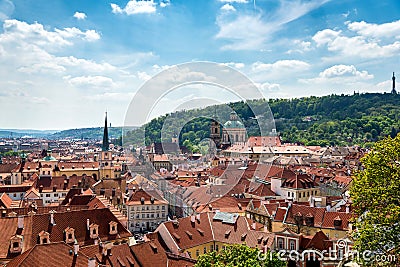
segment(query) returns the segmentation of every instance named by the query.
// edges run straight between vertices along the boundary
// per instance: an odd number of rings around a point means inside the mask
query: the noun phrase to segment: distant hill
[[[70,129],[61,131],[49,130],[39,131],[41,130],[24,130],[12,129],[0,130],[0,138],[18,138],[26,136],[36,138],[59,139],[95,139],[102,140],[104,127],[95,127],[93,128],[84,128]],[[110,127],[109,130],[109,135],[110,139],[116,139],[121,138],[122,134],[122,127]],[[137,127],[131,127],[131,129],[135,129]]]
[[[334,145],[344,146],[351,145],[369,146],[374,142],[388,135],[395,136],[400,130],[400,95],[369,93],[367,94],[341,95],[331,95],[319,97],[314,96],[301,98],[289,99],[251,100],[254,106],[269,104],[274,116],[277,130],[284,142],[296,142],[308,145],[319,145],[323,146]],[[141,145],[141,137],[145,132],[145,144],[161,141],[161,129],[163,129],[163,134],[169,138],[176,133],[177,126],[191,118],[197,118],[186,123],[179,136],[179,142],[191,148],[197,149],[200,141],[209,136],[209,130],[210,120],[201,116],[212,114],[217,110],[219,115],[227,121],[229,117],[229,109],[226,104],[199,109],[180,111],[157,118],[136,130],[127,132],[124,141],[131,144]],[[254,118],[264,114],[254,114],[244,102],[236,102],[228,104],[238,115],[243,122],[250,136],[259,135]],[[168,124],[164,125],[166,118],[174,118]]]

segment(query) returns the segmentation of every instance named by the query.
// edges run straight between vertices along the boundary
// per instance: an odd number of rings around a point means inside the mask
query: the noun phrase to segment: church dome
[[[229,120],[224,124],[224,128],[231,128],[229,129],[238,128],[244,128],[244,127],[243,123],[239,121],[236,113],[235,112],[231,112],[230,116],[230,120]]]

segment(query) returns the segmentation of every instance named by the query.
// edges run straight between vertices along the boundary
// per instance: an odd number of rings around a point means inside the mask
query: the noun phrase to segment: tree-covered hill
[[[283,142],[296,142],[308,145],[320,145],[324,146],[333,145],[353,145],[370,146],[372,142],[379,140],[388,135],[395,136],[400,129],[400,95],[370,93],[366,94],[342,95],[331,95],[320,97],[308,97],[293,99],[250,100],[253,106],[269,105],[274,116],[277,130],[280,134]],[[161,128],[164,135],[169,138],[176,134],[177,126],[188,120],[180,133],[179,142],[195,149],[198,143],[209,136],[210,118],[205,118],[218,111],[218,117],[228,120],[231,107],[235,111],[243,122],[250,136],[259,134],[256,122],[254,118],[256,114],[243,102],[237,102],[226,105],[213,106],[199,109],[180,111],[153,119],[147,124],[136,130],[128,131],[124,137],[125,142],[139,145],[144,130],[145,144],[161,141]],[[187,118],[197,118],[191,120]],[[168,118],[168,123],[164,123]]]

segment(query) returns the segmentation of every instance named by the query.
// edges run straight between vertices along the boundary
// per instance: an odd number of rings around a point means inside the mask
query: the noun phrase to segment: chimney
[[[57,185],[54,185],[53,188],[53,192],[56,192],[57,190]]]
[[[49,212],[50,216],[50,224],[54,226],[55,225],[57,224],[55,224],[54,215],[55,211],[53,210],[52,210]]]
[[[90,228],[90,221],[91,220],[87,219],[87,224],[86,222],[87,226],[87,230],[91,229]]]
[[[252,225],[252,229],[255,230],[256,230],[256,222],[253,222]]]
[[[22,216],[18,216],[18,229],[23,229],[24,227],[24,217]]]
[[[134,190],[133,188],[132,188],[130,188],[128,189],[129,193],[129,197],[130,199],[133,194]]]
[[[315,201],[313,197],[311,196],[309,201],[310,207],[314,207],[314,201]]]
[[[40,185],[39,188],[39,193],[42,193],[43,189],[43,185]]]
[[[350,206],[348,205],[346,205],[346,210],[345,210],[347,214],[350,212]]]
[[[191,218],[191,222],[194,223],[195,221],[195,215],[192,215]]]
[[[63,189],[64,190],[66,190],[68,185],[68,180],[64,180]]]
[[[198,221],[199,224],[200,222],[200,214],[197,214],[196,217],[197,222]]]
[[[74,255],[77,256],[79,251],[79,245],[75,239],[74,250]]]
[[[92,258],[88,258],[88,267],[96,267],[96,261],[94,257]]]

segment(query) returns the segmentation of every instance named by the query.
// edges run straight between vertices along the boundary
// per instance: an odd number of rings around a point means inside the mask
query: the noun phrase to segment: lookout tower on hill
[[[392,82],[392,89],[391,93],[393,94],[397,94],[397,92],[395,88],[395,81],[396,77],[395,79],[395,74],[393,71]]]

